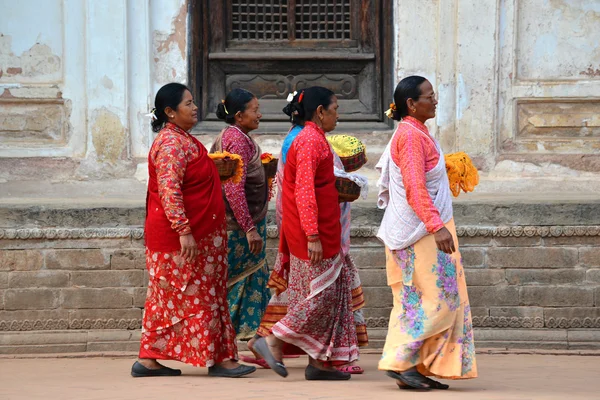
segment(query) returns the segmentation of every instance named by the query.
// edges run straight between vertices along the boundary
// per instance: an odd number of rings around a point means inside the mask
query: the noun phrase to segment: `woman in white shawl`
[[[379,368],[395,379],[400,388],[426,389],[447,389],[448,385],[435,381],[427,376],[449,379],[466,379],[477,377],[471,316],[464,273],[455,230],[449,184],[442,150],[438,142],[429,133],[424,121],[435,117],[437,101],[432,85],[423,77],[411,76],[402,80],[396,87],[394,101],[388,115],[400,123],[377,166],[380,171],[378,206],[386,210],[377,236],[386,246],[388,284],[392,289],[394,300],[385,347]]]

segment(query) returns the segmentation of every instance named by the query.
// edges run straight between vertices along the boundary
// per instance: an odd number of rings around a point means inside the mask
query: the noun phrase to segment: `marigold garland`
[[[455,198],[460,194],[461,188],[465,193],[473,191],[475,187],[479,182],[479,175],[469,156],[463,152],[458,152],[445,155],[446,168],[452,194]]]
[[[208,156],[213,160],[219,160],[226,159],[238,160],[236,168],[234,174],[229,178],[221,183],[226,183],[230,182],[233,183],[237,183],[241,182],[242,177],[243,173],[243,167],[244,163],[240,155],[227,152],[216,152],[214,153],[209,153]]]

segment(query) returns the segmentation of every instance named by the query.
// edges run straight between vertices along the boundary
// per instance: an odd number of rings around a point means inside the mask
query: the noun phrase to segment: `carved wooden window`
[[[212,131],[222,126],[215,116],[216,105],[233,88],[242,87],[251,91],[259,98],[263,115],[262,132],[283,132],[290,126],[281,110],[289,92],[315,85],[328,87],[336,93],[340,104],[340,131],[387,129],[390,125],[383,113],[392,96],[391,79],[391,2],[386,0],[264,0],[251,2],[240,0],[225,0],[221,1],[195,0],[190,11],[193,16],[192,53],[190,59],[190,81],[195,84],[196,95],[200,100],[202,122],[197,129]]]

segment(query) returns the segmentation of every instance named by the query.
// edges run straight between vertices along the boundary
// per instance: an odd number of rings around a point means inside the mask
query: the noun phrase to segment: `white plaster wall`
[[[429,124],[446,151],[466,151],[483,169],[479,191],[507,191],[507,184],[530,189],[551,190],[557,179],[572,182],[574,177],[581,180],[574,188],[583,192],[591,188],[581,182],[600,181],[600,172],[589,163],[577,161],[576,155],[600,156],[600,139],[593,110],[600,110],[600,0],[436,0],[417,2],[406,0],[395,0],[395,53],[394,66],[396,82],[411,74],[422,75],[429,79],[437,90],[439,98],[437,118]],[[562,115],[532,115],[529,120],[517,113],[518,101],[548,102],[552,110],[564,110]],[[519,133],[518,119],[537,127],[531,133]],[[569,162],[559,166],[556,160],[564,155],[571,157]]]
[[[579,135],[561,127],[573,137],[563,138],[561,144],[549,137],[537,142],[530,138],[521,142],[517,134],[517,102],[522,101],[600,101],[600,0],[430,0],[426,1],[394,0],[394,57],[393,62],[395,83],[407,75],[421,74],[432,82],[439,96],[438,116],[429,126],[441,141],[446,151],[466,151],[484,168],[482,189],[499,190],[490,183],[519,178],[525,174],[532,177],[546,177],[549,170],[560,179],[570,178],[597,179],[598,171],[579,171],[576,167],[547,165],[510,158],[515,154],[600,154],[600,145],[592,127]],[[34,102],[62,98],[69,113],[65,142],[12,141],[0,144],[0,157],[68,157],[82,164],[74,173],[75,179],[103,179],[113,177],[128,177],[145,175],[143,162],[153,138],[147,114],[152,107],[155,93],[163,84],[174,81],[187,83],[189,18],[187,0],[27,0],[19,2],[0,0],[0,10],[11,18],[0,18],[0,94]],[[276,151],[282,138],[270,136],[262,138],[267,151]],[[23,63],[23,55],[29,55],[33,48],[36,61],[46,57],[46,63]],[[26,73],[8,73],[8,68],[21,68]],[[383,148],[378,137],[373,148]]]

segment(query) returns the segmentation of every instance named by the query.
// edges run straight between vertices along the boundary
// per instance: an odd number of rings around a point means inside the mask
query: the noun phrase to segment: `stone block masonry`
[[[141,225],[132,222],[143,221],[143,208],[118,208],[112,209],[47,209],[42,218],[38,210],[0,208],[0,354],[87,351],[136,351],[146,292],[147,278]],[[490,204],[457,205],[456,210],[459,241],[467,278],[477,345],[481,347],[561,349],[600,349],[600,216],[591,213],[589,204],[583,204],[580,209],[571,204],[573,218],[570,223],[562,212],[562,225],[546,226],[536,225],[538,213],[551,214],[553,205],[512,205],[512,212],[499,213],[495,220],[489,213]],[[361,274],[366,301],[365,314],[373,347],[380,347],[384,340],[392,303],[392,296],[386,281],[384,248],[375,237],[381,212],[358,204],[353,211],[351,254]],[[278,235],[270,212],[267,247],[269,264],[273,265],[278,243]],[[477,223],[479,214],[485,214],[485,225]],[[12,221],[24,221],[20,226],[12,225]],[[125,221],[118,227],[114,226],[115,221]]]

